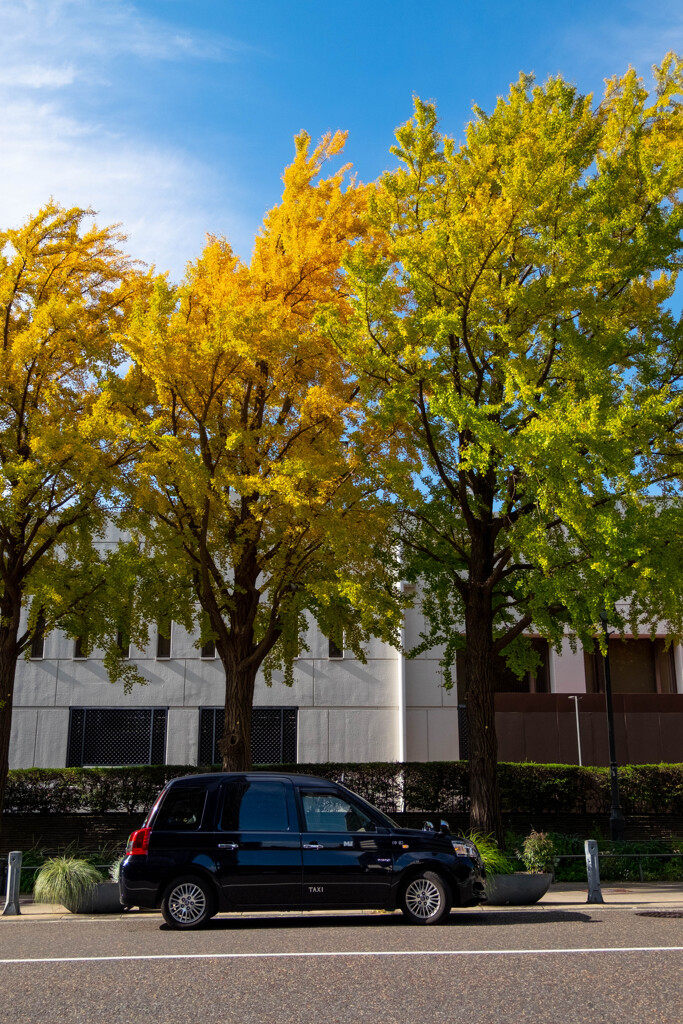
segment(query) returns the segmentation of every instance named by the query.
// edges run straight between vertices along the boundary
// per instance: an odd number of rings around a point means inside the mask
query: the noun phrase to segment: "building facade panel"
[[[10,744],[10,768],[30,768],[37,765],[36,757],[41,758],[41,753],[36,754],[36,737],[38,717],[38,708],[22,708],[15,705],[13,709]],[[64,754],[61,761],[53,767],[64,767]]]
[[[166,764],[188,765],[196,764],[198,759],[199,717],[199,708],[172,708],[168,709],[166,740]]]
[[[111,682],[102,661],[94,658],[80,660],[60,660],[55,702],[61,706],[139,706],[143,705],[182,706],[184,702],[184,687],[185,663],[181,661],[141,661],[137,663],[140,673],[147,681],[145,685],[134,685],[130,693],[125,693],[122,684]]]
[[[397,705],[397,668],[396,657],[392,660],[378,660],[365,665],[350,658],[338,659],[319,659],[314,662],[313,669],[314,704],[321,707],[340,706],[376,708]]]
[[[68,708],[56,707],[54,708],[39,708],[37,712],[36,731],[36,737],[33,766],[42,768],[57,767],[64,767],[66,763],[66,748],[68,735],[69,717]]]
[[[58,661],[45,659],[39,660],[28,660],[21,658],[17,666],[14,696],[14,705],[31,707],[46,706],[55,706],[57,702]]]
[[[428,708],[412,708],[408,707],[406,711],[406,761],[425,762],[429,760],[428,725]]]
[[[329,713],[326,709],[310,708],[300,708],[298,716],[297,761],[301,763],[324,763],[330,760],[329,747]]]
[[[360,709],[337,708],[329,710],[329,761],[390,761],[397,759],[397,713],[395,709],[382,708],[370,709]]]

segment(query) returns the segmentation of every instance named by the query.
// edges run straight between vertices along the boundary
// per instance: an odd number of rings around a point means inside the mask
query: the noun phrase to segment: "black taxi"
[[[483,863],[474,844],[449,834],[445,822],[419,830],[400,827],[385,814],[342,785],[321,778],[292,774],[252,772],[199,774],[171,780],[162,791],[142,827],[131,834],[120,872],[120,895],[123,906],[160,907],[167,925],[180,930],[200,927],[219,911],[265,911],[369,908],[400,909],[410,923],[427,925],[442,922],[452,907],[474,906],[485,900]]]

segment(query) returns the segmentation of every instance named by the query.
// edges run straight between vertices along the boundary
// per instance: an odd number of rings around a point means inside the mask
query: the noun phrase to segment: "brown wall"
[[[566,694],[496,694],[496,726],[499,748],[499,759],[503,761],[530,761],[542,763],[578,763],[576,727],[574,704]],[[683,694],[616,694],[613,698],[617,762],[621,764],[683,763]],[[604,766],[609,763],[605,703],[604,694],[580,694],[579,708],[583,764]]]

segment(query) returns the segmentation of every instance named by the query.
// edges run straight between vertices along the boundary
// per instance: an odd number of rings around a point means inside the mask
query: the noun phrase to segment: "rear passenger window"
[[[206,790],[202,788],[191,788],[177,787],[170,789],[165,798],[154,823],[154,829],[188,831],[198,829],[200,825],[206,798]]]
[[[246,831],[279,832],[289,830],[286,787],[283,783],[272,781],[250,781],[246,779],[225,784],[223,804],[219,826],[220,831]]]

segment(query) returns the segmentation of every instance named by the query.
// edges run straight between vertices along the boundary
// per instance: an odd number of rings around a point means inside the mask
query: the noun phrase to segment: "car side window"
[[[189,831],[199,829],[206,799],[206,789],[197,787],[174,787],[167,792],[154,823],[155,829],[179,831]]]
[[[307,832],[353,832],[376,831],[376,826],[360,807],[335,794],[322,792],[301,792]]]
[[[222,807],[218,827],[222,831],[244,831],[281,832],[290,830],[286,788],[282,782],[241,779],[225,783]]]

